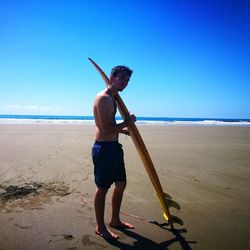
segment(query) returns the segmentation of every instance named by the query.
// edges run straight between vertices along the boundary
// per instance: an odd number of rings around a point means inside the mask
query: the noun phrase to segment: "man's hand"
[[[134,124],[136,122],[136,118],[134,114],[130,114],[129,112],[129,115],[125,120],[126,125],[129,126],[132,124]]]
[[[130,136],[130,134],[128,130],[129,129],[124,129],[119,132],[125,135]]]

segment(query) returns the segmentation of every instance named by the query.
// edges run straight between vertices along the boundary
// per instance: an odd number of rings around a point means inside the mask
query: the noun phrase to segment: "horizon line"
[[[236,120],[250,120],[250,118],[240,118],[222,117],[191,117],[187,116],[183,117],[177,116],[137,116],[135,117],[142,118],[147,118],[158,119],[162,118],[177,119],[210,119],[208,120],[215,119],[222,119],[231,120],[229,119]],[[52,117],[89,117],[94,118],[94,115],[58,115],[40,114],[0,114],[0,116],[35,116]],[[123,118],[120,116],[116,116],[116,118]]]

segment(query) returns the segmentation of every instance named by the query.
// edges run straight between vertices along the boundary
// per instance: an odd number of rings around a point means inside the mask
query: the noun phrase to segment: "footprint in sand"
[[[16,226],[22,229],[31,229],[33,227],[29,226],[22,226],[18,224],[14,224],[14,226]]]

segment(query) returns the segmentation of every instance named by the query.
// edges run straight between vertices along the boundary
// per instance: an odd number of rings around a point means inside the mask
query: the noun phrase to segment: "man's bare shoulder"
[[[109,96],[106,91],[107,90],[103,90],[96,95],[97,98],[108,97]]]
[[[95,104],[106,104],[104,105],[112,104],[112,98],[111,96],[107,94],[105,90],[104,90],[100,92],[96,95],[95,102]]]

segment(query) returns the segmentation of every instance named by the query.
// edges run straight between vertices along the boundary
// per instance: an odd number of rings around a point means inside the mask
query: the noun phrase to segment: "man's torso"
[[[107,128],[107,124],[109,126],[116,124],[115,116],[117,109],[115,101],[113,97],[109,94],[108,90],[104,90],[97,95],[94,104],[94,113],[95,121],[96,137],[96,141],[118,141],[118,133],[116,132],[108,132]],[[106,131],[105,132],[105,128],[106,126]],[[106,125],[105,127],[104,125],[105,123]],[[106,107],[101,107],[104,106]]]

